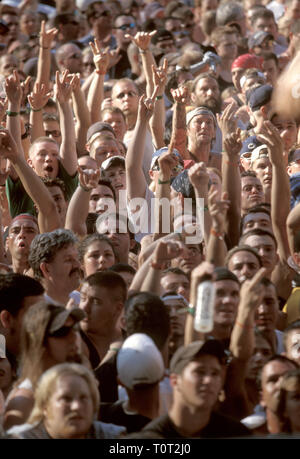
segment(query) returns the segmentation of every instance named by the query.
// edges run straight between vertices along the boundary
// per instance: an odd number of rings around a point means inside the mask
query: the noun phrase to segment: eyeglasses
[[[79,59],[81,58],[81,54],[79,53],[74,53],[70,55],[66,58],[71,59]]]
[[[61,132],[57,130],[50,131],[46,130],[45,131],[45,135],[48,136],[52,135],[54,137],[59,137],[61,136]]]
[[[60,328],[60,329],[48,335],[51,337],[60,338],[62,338],[68,336],[68,334],[72,331],[79,331],[79,324],[77,323],[72,326],[64,326]]]
[[[126,92],[121,92],[121,93],[117,95],[117,99],[123,99],[127,94],[129,97],[133,97],[138,95],[134,92],[132,91],[128,91]]]
[[[129,24],[125,24],[118,27],[115,27],[115,29],[119,29],[124,31],[128,29],[132,29],[136,27],[136,24],[135,23],[131,23]]]
[[[95,19],[99,19],[98,18],[111,16],[111,14],[110,10],[106,10],[101,13],[100,12],[96,12],[91,16]]]

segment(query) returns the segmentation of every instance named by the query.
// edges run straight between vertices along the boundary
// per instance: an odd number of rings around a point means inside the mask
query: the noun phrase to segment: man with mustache
[[[75,245],[77,240],[70,230],[59,229],[52,232],[37,235],[32,242],[29,255],[29,262],[35,278],[40,281],[45,289],[47,301],[66,305],[70,298],[74,299],[75,303],[79,303],[79,292],[72,292],[79,287],[80,279],[81,275],[77,249]]]

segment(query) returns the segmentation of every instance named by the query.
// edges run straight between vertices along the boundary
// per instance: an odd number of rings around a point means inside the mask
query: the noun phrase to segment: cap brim
[[[81,321],[85,316],[85,315],[84,311],[78,308],[74,308],[74,309],[67,310],[67,309],[57,314],[53,321],[52,322],[50,327],[49,328],[49,334],[53,333],[57,331],[64,326],[65,323],[70,316],[75,322],[76,323]]]

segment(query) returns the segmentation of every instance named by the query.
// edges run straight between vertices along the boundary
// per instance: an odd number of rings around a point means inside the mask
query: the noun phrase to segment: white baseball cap
[[[164,375],[164,364],[162,356],[160,352],[153,341],[147,334],[137,333],[128,337],[123,344],[117,355],[117,369],[119,379],[124,386],[129,389],[133,389],[135,385],[146,384],[153,384],[160,381]]]

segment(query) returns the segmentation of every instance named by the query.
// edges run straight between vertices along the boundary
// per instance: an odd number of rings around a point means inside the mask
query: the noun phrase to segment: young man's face
[[[240,287],[238,283],[230,279],[223,279],[215,282],[216,292],[214,322],[215,325],[227,326],[228,325],[233,325],[236,317],[239,301],[239,295]]]
[[[268,59],[270,60],[265,60],[262,64],[263,72],[266,78],[267,83],[272,85],[273,86],[276,84],[279,73],[279,72],[278,68],[274,59]]]
[[[236,57],[237,53],[237,37],[235,33],[231,33],[233,34],[225,34],[222,38],[222,42],[218,45],[216,49],[219,56],[223,59],[229,59],[233,61]]]
[[[277,262],[278,258],[276,250],[276,246],[274,241],[272,237],[268,235],[251,235],[245,239],[244,243],[255,249],[261,257],[262,265],[264,267],[268,270],[268,274],[272,272]]]
[[[185,405],[194,409],[207,410],[212,410],[217,400],[223,385],[222,368],[220,363],[216,357],[209,355],[200,355],[186,366],[180,375],[176,375],[173,383],[174,387],[174,399],[179,399],[181,404]]]
[[[274,116],[272,119],[272,124],[276,127],[280,134],[280,136],[283,142],[285,151],[289,151],[297,141],[297,136],[298,130],[297,125],[295,120],[291,118],[290,119],[284,118],[280,116]]]
[[[242,190],[241,188],[242,210],[245,211],[250,209],[250,208],[262,203],[264,199],[263,187],[260,181],[257,177],[245,176],[247,177],[242,177],[241,182]]]
[[[53,179],[57,177],[58,172],[59,168],[59,149],[58,145],[52,142],[43,141],[39,143],[35,144],[29,155],[28,163],[40,177]]]
[[[121,141],[123,141],[124,136],[127,130],[127,127],[126,122],[122,114],[121,113],[117,113],[105,112],[102,117],[102,121],[111,125],[114,130],[117,139]]]
[[[241,251],[235,253],[230,259],[228,265],[228,269],[235,274],[241,283],[248,279],[252,279],[255,274],[260,268],[259,261],[255,255],[248,251]]]
[[[52,187],[48,187],[48,189],[54,201],[62,224],[65,220],[68,205],[63,193],[60,187],[58,186],[54,186]],[[63,226],[61,227],[64,227],[64,223]]]
[[[121,154],[117,141],[112,138],[111,140],[104,140],[100,138],[94,140],[91,146],[90,153],[91,157],[97,162],[97,167],[101,167],[102,163],[107,159],[114,156],[122,156],[122,152]]]
[[[126,190],[126,175],[125,168],[119,165],[120,166],[112,166],[108,168],[105,172],[105,178],[106,178],[110,179],[112,186],[114,189],[116,193],[121,190]]]
[[[257,176],[264,188],[264,190],[269,189],[271,188],[272,180],[272,165],[268,157],[263,156],[254,161],[251,167],[251,169],[255,172]]]
[[[285,346],[286,356],[290,359],[294,361],[299,365],[300,365],[300,327],[299,329],[295,329],[288,332],[287,338],[285,344]]]
[[[267,361],[273,354],[272,348],[269,342],[262,336],[257,335],[255,338],[255,346],[254,351],[252,356],[248,362],[247,367],[247,373],[246,378],[252,380],[257,380],[258,376],[261,371],[263,366]]]
[[[276,325],[278,317],[279,308],[278,303],[275,287],[273,285],[264,286],[264,295],[260,305],[257,308],[255,315],[255,322],[257,327],[261,332],[272,331],[276,329]]]
[[[253,25],[253,30],[254,32],[262,30],[271,34],[272,34],[275,39],[277,38],[278,33],[276,24],[273,18],[262,18],[262,17],[257,19]]]
[[[259,229],[266,230],[272,232],[272,224],[271,219],[269,214],[262,212],[251,212],[244,217],[243,223],[242,234],[243,234],[253,229]]]
[[[89,207],[89,213],[95,213],[100,214],[115,206],[113,192],[108,186],[104,185],[99,185],[93,189],[90,194]]]
[[[46,136],[53,139],[54,140],[60,145],[62,140],[60,125],[56,120],[47,120],[49,121],[44,121],[43,124]]]
[[[295,367],[292,363],[288,362],[283,362],[274,360],[270,362],[266,363],[262,370],[261,378],[262,384],[262,396],[261,405],[269,409],[274,412],[274,408],[278,407],[278,403],[280,391],[280,383],[283,375],[289,371],[295,369]]]
[[[117,107],[122,110],[125,116],[137,114],[138,108],[139,99],[137,91],[134,84],[130,82],[125,82],[123,81],[114,85],[112,92],[113,105]]]
[[[161,279],[161,286],[163,290],[163,294],[167,292],[176,292],[176,293],[181,295],[188,301],[189,301],[190,289],[190,283],[186,275],[169,272],[169,273],[165,274]]]

